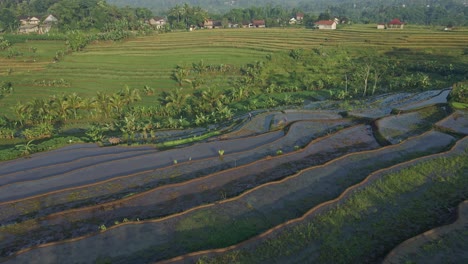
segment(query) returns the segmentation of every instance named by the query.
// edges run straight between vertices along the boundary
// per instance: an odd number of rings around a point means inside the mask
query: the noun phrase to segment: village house
[[[266,27],[265,20],[252,20],[252,26],[256,28],[264,28]]]
[[[150,25],[156,28],[157,29],[159,29],[165,26],[167,22],[165,18],[161,17],[155,17],[150,19],[146,22]]]
[[[296,18],[292,18],[289,20],[289,24],[292,25],[297,24],[297,19]]]
[[[242,24],[242,28],[249,28],[253,27],[253,24],[252,23],[247,21],[243,21]]]
[[[377,25],[377,29],[385,29],[386,27],[384,23],[380,23]]]
[[[233,23],[229,22],[228,24],[228,28],[239,28],[239,24],[235,23]]]
[[[324,29],[335,30],[337,25],[337,22],[333,20],[321,20],[316,22],[315,21],[315,26],[319,29]]]
[[[44,34],[49,32],[52,27],[58,23],[58,19],[52,15],[50,14],[42,23],[40,26],[40,33],[44,33]]]
[[[398,19],[396,18],[394,19],[388,23],[388,24],[387,28],[390,29],[403,29],[404,25],[405,24]]]
[[[18,30],[19,33],[26,34],[34,33],[43,34],[48,33],[52,27],[58,23],[58,19],[52,15],[48,15],[45,20],[41,23],[39,18],[35,17],[20,18],[20,26]]]
[[[27,34],[32,33],[37,33],[40,31],[39,24],[40,20],[36,17],[29,17],[25,18],[20,18],[20,26],[18,30],[19,33]]]
[[[222,28],[222,22],[217,20],[214,20],[208,19],[204,21],[203,26],[206,29],[217,29]]]
[[[299,12],[295,14],[297,15],[296,16],[295,18],[298,23],[301,23],[302,22],[304,18],[304,14]]]
[[[206,19],[203,24],[203,27],[206,29],[212,29],[213,27],[213,23],[214,21],[210,19]]]

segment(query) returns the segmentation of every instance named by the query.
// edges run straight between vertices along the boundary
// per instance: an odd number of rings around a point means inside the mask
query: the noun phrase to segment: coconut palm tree
[[[70,112],[71,112],[71,108],[66,96],[55,96],[55,95],[51,97],[51,105],[54,109],[54,110],[60,118],[66,121]]]
[[[109,99],[109,103],[114,113],[116,113],[118,117],[121,114],[123,109],[126,104],[125,105],[125,100],[121,95],[117,94],[113,94]]]
[[[108,95],[104,94],[105,93],[98,91],[95,100],[96,108],[103,114],[105,118],[109,117],[112,110],[112,105],[109,100]]]
[[[17,102],[17,104],[11,108],[15,114],[21,126],[23,126],[31,117],[28,111],[28,106],[25,104],[20,103],[22,102]]]
[[[117,94],[121,96],[126,106],[134,102],[137,102],[141,100],[141,98],[140,91],[137,89],[132,89],[128,86],[124,86],[126,87]]]
[[[50,102],[44,99],[39,99],[35,98],[30,102],[28,104],[28,108],[27,106],[28,111],[31,115],[34,123],[39,123],[47,121],[50,122],[54,119],[54,114],[53,109],[50,104]]]
[[[163,95],[164,97],[162,101],[163,101],[163,103],[167,109],[171,110],[172,116],[179,115],[181,112],[185,104],[187,99],[190,95],[186,94],[183,94],[182,89],[181,87],[180,89],[176,89],[168,93],[164,93]]]
[[[189,70],[185,69],[184,67],[178,66],[177,66],[172,73],[171,78],[177,82],[180,87],[181,85],[182,87],[183,83],[189,74],[190,73]]]
[[[83,99],[75,93],[69,94],[66,98],[69,104],[74,116],[74,119],[77,119],[77,112],[83,105]]]
[[[208,88],[209,89],[205,90],[201,93],[202,104],[202,109],[207,110],[205,111],[210,111],[216,107],[222,105],[222,102],[225,97],[225,96],[221,91],[220,89],[216,89]]]

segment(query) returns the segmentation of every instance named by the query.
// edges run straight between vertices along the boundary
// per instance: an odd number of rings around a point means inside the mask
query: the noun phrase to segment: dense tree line
[[[243,1],[196,0],[170,1],[161,0],[157,1],[99,0],[2,0],[0,4],[0,30],[14,31],[19,25],[19,17],[55,15],[60,21],[59,26],[62,30],[79,29],[103,29],[118,21],[126,21],[131,25],[135,25],[157,14],[166,16],[173,28],[186,28],[192,25],[201,25],[205,19],[210,18],[221,20],[225,26],[228,22],[239,23],[256,19],[265,19],[268,27],[283,26],[298,12],[306,13],[304,24],[311,26],[315,20],[337,17],[357,23],[374,23],[387,22],[394,18],[399,18],[406,23],[433,25],[452,25],[457,26],[468,25],[468,6],[461,0],[426,0],[404,1],[400,0],[386,1],[351,0],[333,1],[318,0],[314,1],[270,1],[266,4],[259,0]],[[117,8],[114,3],[123,6]],[[189,3],[195,4],[193,7]]]
[[[442,25],[446,25],[450,23],[459,26],[464,25],[468,25],[468,7],[463,0],[416,0],[412,1],[400,0],[378,0],[374,1],[366,0],[316,0],[312,1],[296,0],[271,0],[267,1],[261,0],[238,0],[232,1],[216,0],[108,0],[108,2],[122,6],[147,7],[155,13],[162,15],[166,15],[166,11],[177,5],[181,6],[185,3],[199,6],[211,13],[211,16],[229,13],[231,9],[239,9],[245,12],[241,19],[245,19],[253,17],[255,12],[256,18],[271,20],[281,18],[285,15],[291,16],[298,10],[316,17],[322,12],[334,17],[346,17],[356,23],[372,23],[387,22],[394,18],[399,18],[405,22],[415,24]],[[276,7],[276,11],[272,13],[262,11],[258,12],[262,7],[269,7]],[[233,20],[241,18],[237,16]],[[245,13],[251,13],[247,16]]]
[[[93,29],[105,29],[109,24],[113,24],[119,21],[126,21],[131,24],[136,24],[153,16],[152,12],[148,9],[144,8],[117,7],[109,4],[104,0],[2,0],[0,3],[0,29],[10,31],[14,31],[19,25],[19,17],[26,17],[37,16],[43,18],[52,13],[61,22],[57,25],[63,30],[80,29],[84,30]]]

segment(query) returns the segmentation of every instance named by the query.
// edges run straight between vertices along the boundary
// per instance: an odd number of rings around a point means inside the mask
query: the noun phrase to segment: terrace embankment
[[[434,90],[418,93],[405,93],[389,94],[373,97],[367,100],[364,108],[360,107],[356,109],[349,111],[349,115],[359,117],[374,119],[382,118],[387,116],[394,112],[396,113],[401,112],[406,112],[419,110],[422,108],[428,107],[439,104],[446,104],[448,95],[451,90],[449,89],[445,89],[441,90]]]
[[[399,245],[389,253],[382,264],[409,263],[465,263],[468,259],[468,201],[464,201],[458,206],[457,219],[454,223],[426,231],[424,233],[409,239]]]
[[[126,155],[122,157],[109,157],[109,153],[89,158],[84,157],[79,160],[74,160],[72,165],[68,164],[68,160],[64,165],[58,162],[54,164],[50,164],[50,160],[54,160],[56,155],[65,156],[73,156],[75,152],[60,152],[44,153],[42,159],[37,159],[33,158],[25,160],[19,160],[17,166],[28,168],[23,170],[14,172],[10,174],[6,173],[2,173],[0,179],[4,178],[13,182],[6,184],[0,186],[0,202],[6,202],[23,198],[42,194],[53,191],[102,181],[116,177],[154,169],[174,164],[174,161],[185,161],[202,159],[219,155],[217,150],[222,149],[228,152],[235,152],[244,151],[270,142],[284,135],[283,131],[278,131],[265,135],[239,140],[229,140],[221,142],[215,142],[203,143],[203,146],[195,145],[181,149],[174,149],[166,151],[152,151],[135,154]],[[48,165],[42,166],[41,161],[46,161]]]
[[[376,122],[377,131],[379,135],[392,144],[396,144],[409,137],[419,134],[432,128],[435,123],[448,115],[447,108],[443,106],[432,106],[426,108],[411,112],[393,115],[379,119]]]
[[[378,145],[370,134],[366,133],[367,129],[361,125],[342,130],[336,133],[314,141],[309,144],[304,148],[287,154],[265,158],[272,150],[271,146],[290,148],[290,140],[297,140],[298,133],[304,133],[308,127],[313,131],[318,127],[314,122],[307,121],[294,123],[288,131],[288,136],[271,143],[264,151],[268,150],[259,161],[219,172],[187,182],[176,184],[168,185],[112,202],[70,211],[66,211],[43,217],[37,217],[33,220],[27,220],[19,223],[10,224],[8,228],[16,230],[14,236],[10,236],[1,243],[6,251],[8,244],[34,244],[35,240],[44,242],[44,236],[49,240],[63,239],[63,233],[75,236],[96,231],[96,222],[107,225],[111,225],[116,221],[120,221],[125,218],[136,219],[144,219],[160,217],[188,209],[192,207],[230,197],[266,182],[280,179],[296,172],[301,169],[328,161],[335,157],[356,151],[376,148]],[[334,125],[345,125],[346,121],[333,121]],[[363,136],[350,140],[350,135],[360,134]],[[211,163],[224,163],[224,156],[222,160],[212,160]],[[27,233],[33,233],[33,236],[26,236]],[[327,129],[332,124],[328,123]],[[32,221],[36,224],[31,225]]]
[[[336,197],[347,188],[363,180],[371,172],[412,158],[441,151],[447,148],[455,139],[451,136],[437,132],[429,132],[422,135],[405,141],[400,144],[362,153],[350,154],[320,166],[310,168],[277,182],[271,182],[255,188],[239,196],[216,203],[194,208],[185,212],[160,219],[123,224],[108,229],[104,232],[63,242],[48,244],[22,252],[10,260],[19,263],[32,263],[36,260],[47,261],[60,261],[72,258],[79,262],[90,262],[102,257],[127,262],[145,262],[159,260],[194,251],[231,245],[242,241],[284,222],[302,215],[315,206]],[[359,136],[352,134],[349,140]],[[112,248],[112,252],[103,248]],[[164,250],[171,247],[170,251]]]
[[[458,110],[457,110],[449,116],[440,121],[435,124],[436,127],[441,130],[459,134],[464,135],[468,135],[468,111]]]
[[[5,222],[15,220],[23,216],[34,216],[38,217],[62,210],[93,204],[99,204],[134,194],[167,184],[180,182],[210,174],[218,171],[243,165],[268,156],[274,156],[277,150],[281,149],[285,153],[293,151],[307,144],[312,140],[352,124],[352,121],[344,119],[325,121],[302,121],[291,124],[285,136],[278,137],[282,131],[265,134],[243,140],[243,144],[250,144],[261,139],[268,143],[240,152],[226,152],[221,159],[219,156],[196,160],[179,160],[177,164],[162,168],[115,177],[111,179],[95,183],[82,185],[77,187],[58,190],[51,192],[8,202],[0,203],[1,214],[0,219]],[[224,146],[223,142],[218,142],[221,150]],[[198,144],[197,147],[204,147],[204,144]]]
[[[449,209],[457,205],[468,194],[466,173],[468,138],[463,138],[449,151],[412,160],[372,173],[361,182],[348,188],[337,198],[318,205],[299,218],[281,224],[247,241],[230,247],[191,253],[160,263],[193,263],[202,258],[201,263],[301,263],[313,261],[315,263],[333,263],[380,262],[383,255],[396,244],[430,226],[434,226],[452,216]],[[457,263],[466,257],[466,251],[457,250],[455,258]],[[466,232],[466,219],[461,223],[457,220],[458,227]],[[466,249],[466,243],[452,240],[462,249]],[[433,263],[432,259],[424,257],[424,261],[415,263]],[[396,255],[391,253],[392,261]],[[449,230],[455,226],[446,226]],[[450,245],[444,249],[451,249]],[[375,247],[377,243],[382,246]]]

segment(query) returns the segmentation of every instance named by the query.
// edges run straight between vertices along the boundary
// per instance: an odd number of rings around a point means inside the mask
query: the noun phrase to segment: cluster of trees
[[[2,0],[0,3],[0,29],[14,31],[19,25],[19,17],[27,17],[36,16],[44,18],[49,14],[53,14],[59,21],[58,25],[61,30],[80,29],[84,30],[93,29],[104,29],[108,26],[122,20],[126,21],[131,24],[137,24],[152,17],[153,13],[148,8],[136,8],[124,7],[120,8],[116,6],[108,4],[105,0]]]
[[[109,3],[114,3],[123,6],[119,7],[108,3],[104,0],[2,0],[0,4],[0,29],[14,31],[19,25],[18,17],[25,16],[45,16],[50,13],[55,15],[60,21],[59,26],[62,30],[79,29],[96,29],[105,30],[119,21],[126,21],[129,28],[141,27],[142,22],[152,17],[156,13],[167,16],[172,28],[187,28],[192,25],[201,25],[205,19],[210,18],[223,21],[226,26],[227,21],[235,23],[257,19],[265,19],[268,27],[285,26],[291,17],[300,11],[306,13],[304,25],[311,25],[317,20],[337,17],[343,20],[359,23],[374,23],[387,22],[394,18],[399,18],[406,23],[434,25],[468,25],[468,6],[461,0],[428,0],[404,1],[400,0],[388,1],[370,1],[360,0],[329,1],[322,0],[305,2],[295,1],[271,1],[266,5],[260,1],[233,1],[228,5],[223,1],[211,0],[199,1],[150,1],[108,0]],[[197,6],[189,6],[193,3]]]
[[[141,92],[137,89],[126,88],[114,94],[99,93],[93,98],[83,98],[74,93],[42,99],[35,99],[25,103],[18,103],[13,109],[16,117],[9,119],[1,116],[0,138],[11,138],[20,135],[28,139],[38,139],[52,136],[56,128],[65,123],[84,119],[87,123],[99,122],[87,130],[88,136],[94,140],[103,140],[105,135],[124,134],[127,140],[134,140],[136,134],[145,140],[154,139],[154,130],[164,128],[175,129],[198,126],[228,121],[238,114],[257,109],[272,108],[287,105],[301,105],[305,98],[312,97],[319,91],[326,92],[332,99],[342,99],[355,98],[393,91],[420,89],[431,87],[447,87],[454,82],[466,80],[466,70],[463,65],[426,62],[422,63],[418,61],[402,63],[399,56],[393,53],[381,54],[374,50],[352,51],[342,47],[329,47],[323,46],[315,49],[296,49],[269,55],[263,60],[250,63],[240,67],[222,64],[216,65],[206,64],[202,61],[196,62],[189,66],[178,66],[174,69],[173,76],[177,88],[154,96],[153,103],[145,106],[135,105],[141,98]],[[460,85],[458,98],[466,98],[466,86]],[[153,95],[155,90],[146,85],[142,91],[148,96]],[[11,85],[4,82],[2,91],[11,92]],[[212,79],[222,79],[226,85],[222,87]]]
[[[182,5],[177,5],[170,9],[167,14],[168,20],[172,27],[176,29],[184,29],[188,28],[192,25],[202,25],[205,20],[209,17],[208,12],[198,6],[191,6],[187,4]]]
[[[198,5],[210,12],[210,17],[215,17],[221,20],[222,17],[227,19],[232,18],[232,21],[237,22],[254,18],[270,20],[271,26],[276,26],[273,22],[279,19],[291,18],[296,10],[302,11],[316,18],[322,13],[335,17],[345,17],[356,23],[374,23],[387,22],[394,18],[399,18],[408,23],[417,24],[440,25],[454,24],[455,25],[468,25],[468,19],[466,15],[468,10],[464,0],[416,0],[412,1],[400,0],[385,1],[381,0],[377,1],[359,0],[317,0],[313,1],[291,0],[270,0],[266,6],[264,0],[239,0],[233,1],[211,0],[177,0],[173,1],[161,0],[108,0],[109,2],[122,6],[133,6],[146,7],[150,9],[155,13],[166,15],[165,10],[171,9],[176,5],[182,5],[187,2],[190,5]],[[263,7],[272,11],[272,13],[260,11]],[[231,9],[237,9],[237,11],[231,11]]]
[[[104,120],[120,117],[123,113],[129,109],[131,104],[142,99],[139,90],[127,88],[111,95],[98,92],[96,97],[88,98],[82,98],[75,93],[38,99],[38,97],[26,103],[19,102],[12,108],[15,115],[15,119],[9,119],[3,116],[2,121],[5,125],[0,128],[0,138],[11,138],[17,135],[23,136],[27,139],[37,139],[51,137],[55,129],[64,123],[71,120],[88,119]]]

